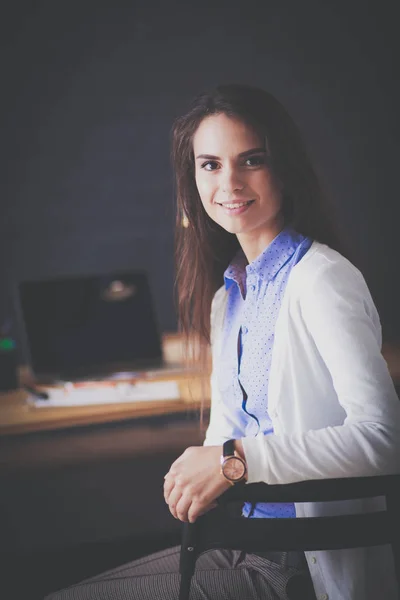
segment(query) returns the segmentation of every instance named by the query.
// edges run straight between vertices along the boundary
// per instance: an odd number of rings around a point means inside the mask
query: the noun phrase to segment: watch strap
[[[233,456],[235,455],[235,449],[234,444],[236,440],[232,439],[225,441],[223,445],[223,452],[222,456],[224,457]]]

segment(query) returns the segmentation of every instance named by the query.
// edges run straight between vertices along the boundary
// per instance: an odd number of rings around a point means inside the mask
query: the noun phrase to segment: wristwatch
[[[223,445],[223,452],[221,458],[221,472],[228,481],[233,485],[245,480],[247,473],[246,461],[235,453],[234,444],[235,440],[232,439],[227,441]]]

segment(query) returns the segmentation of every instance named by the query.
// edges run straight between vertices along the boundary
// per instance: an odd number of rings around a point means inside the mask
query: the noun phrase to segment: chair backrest
[[[193,524],[185,523],[183,529],[181,556],[181,591],[180,600],[186,600],[197,557],[205,550],[219,548],[242,550],[248,552],[286,551],[295,550],[322,550],[391,544],[394,558],[397,580],[400,587],[400,547],[396,513],[400,504],[400,475],[379,476],[305,481],[283,485],[269,485],[261,483],[234,486],[219,498],[219,507],[202,516]],[[233,502],[318,502],[379,497],[386,497],[386,510],[357,514],[321,517],[264,519],[248,519],[231,517],[226,507]]]

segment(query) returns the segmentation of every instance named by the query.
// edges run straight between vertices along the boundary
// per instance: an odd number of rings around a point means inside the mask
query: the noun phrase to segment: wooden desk
[[[26,394],[22,391],[4,394],[0,400],[0,511],[0,555],[28,556],[67,550],[65,556],[73,556],[77,548],[104,543],[117,545],[128,538],[133,547],[143,539],[159,539],[179,533],[179,523],[171,517],[163,497],[162,488],[165,474],[174,460],[189,446],[202,444],[204,436],[198,413],[204,380],[206,401],[209,396],[208,376],[194,370],[174,373],[170,377],[178,381],[182,399],[171,401],[126,403],[68,408],[33,408],[25,403]],[[164,335],[164,354],[167,365],[180,362],[181,342],[179,335]]]
[[[37,408],[25,402],[29,394],[23,389],[5,393],[0,393],[0,435],[24,433],[65,428],[73,426],[106,423],[126,420],[139,417],[152,416],[198,410],[201,405],[201,400],[204,395],[204,405],[209,407],[209,373],[202,372],[194,367],[169,374],[165,371],[151,379],[155,381],[168,380],[177,381],[180,389],[180,400],[174,400],[143,402],[116,403],[97,405],[90,405],[78,407]],[[181,337],[177,334],[170,333],[163,336],[163,349],[166,365],[173,366],[182,360],[182,344]]]
[[[35,408],[26,403],[27,392],[20,390],[0,395],[0,435],[59,429],[74,426],[121,421],[138,417],[153,416],[198,410],[204,395],[204,406],[209,406],[209,372],[202,372],[194,369],[168,375],[160,375],[156,380],[171,379],[178,381],[181,396],[179,400],[96,405],[62,408]],[[163,339],[163,346],[166,363],[172,365],[180,361],[182,357],[182,350],[181,337],[177,334],[164,334]],[[389,370],[396,385],[400,385],[400,345],[392,344],[386,344],[383,349],[383,354],[388,364]]]

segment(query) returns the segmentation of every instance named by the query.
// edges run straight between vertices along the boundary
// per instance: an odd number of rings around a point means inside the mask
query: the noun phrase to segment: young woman
[[[284,483],[310,479],[383,474],[399,471],[400,405],[381,350],[380,320],[362,274],[344,255],[316,177],[295,125],[277,100],[263,90],[239,85],[225,85],[198,97],[188,113],[176,121],[173,133],[173,154],[177,186],[177,285],[180,320],[187,335],[195,333],[206,344],[211,338],[213,359],[211,416],[204,446],[188,448],[174,463],[165,477],[164,496],[174,517],[189,522],[213,507],[217,497],[235,481]],[[290,599],[375,600],[379,595],[386,600],[397,597],[390,547],[323,552],[252,555],[231,551],[211,551],[199,558],[192,586],[192,599]],[[178,598],[179,547],[134,562],[52,596],[53,600],[70,599],[131,598],[168,600]],[[291,505],[261,504],[242,508],[246,518],[318,515],[379,509],[381,499],[362,501]],[[221,467],[221,456],[237,456],[238,469],[229,469],[230,460]],[[181,227],[183,215],[188,227]]]

